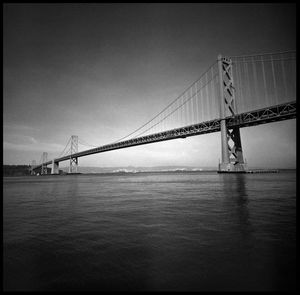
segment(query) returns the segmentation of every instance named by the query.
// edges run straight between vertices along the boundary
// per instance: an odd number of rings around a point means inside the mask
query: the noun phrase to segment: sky
[[[126,135],[151,119],[203,73],[216,59],[218,55],[231,56],[290,50],[296,49],[296,4],[204,4],[200,3],[182,4],[113,4],[56,4],[3,4],[3,164],[30,164],[33,159],[39,164],[42,152],[48,152],[48,160],[58,156],[63,150],[71,135],[75,135],[91,145],[98,146],[113,142]],[[221,154],[220,132],[134,147],[79,158],[79,166],[113,167],[118,166],[176,166],[217,167]],[[296,168],[296,123],[295,119],[240,129],[244,155],[250,167],[283,168]],[[60,166],[67,166],[68,162],[62,162]],[[82,146],[79,150],[88,149]]]

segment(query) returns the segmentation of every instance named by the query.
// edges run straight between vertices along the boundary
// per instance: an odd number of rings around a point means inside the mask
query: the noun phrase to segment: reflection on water
[[[94,290],[191,291],[289,290],[295,286],[296,228],[295,195],[295,174],[260,175],[202,173],[148,173],[133,175],[82,175],[61,177],[53,176],[37,178],[32,177],[4,180],[3,236],[4,240],[4,290]]]
[[[237,219],[237,224],[239,224],[243,233],[251,233],[251,225],[249,215],[249,211],[248,206],[249,200],[246,185],[246,179],[247,175],[243,174],[233,174],[227,175],[221,174],[223,177],[222,182],[223,186],[224,198],[224,206],[227,206],[227,209],[232,211],[236,213]],[[235,210],[231,209],[235,208]]]

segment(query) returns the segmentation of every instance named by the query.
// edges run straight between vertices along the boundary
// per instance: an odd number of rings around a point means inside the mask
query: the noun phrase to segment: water
[[[74,290],[175,291],[227,291],[288,290],[296,287],[296,176],[295,172],[272,174],[223,175],[212,172],[195,172],[191,173],[143,173],[119,175],[115,174],[4,178],[3,215],[3,227],[4,253],[3,276],[4,290]]]

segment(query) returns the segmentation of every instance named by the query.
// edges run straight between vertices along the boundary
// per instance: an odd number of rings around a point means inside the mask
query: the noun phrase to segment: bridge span
[[[222,161],[219,166],[219,172],[246,172],[248,168],[244,161],[240,133],[240,128],[296,118],[295,63],[295,52],[291,52],[275,53],[228,58],[219,56],[217,61],[195,82],[176,99],[152,119],[128,135],[113,143],[78,152],[78,136],[72,136],[70,142],[70,148],[67,155],[59,156],[47,162],[47,153],[43,153],[43,157],[40,164],[32,167],[32,172],[41,169],[42,174],[47,174],[47,165],[52,164],[52,174],[58,174],[59,162],[70,160],[69,173],[77,173],[78,158],[94,154],[141,145],[216,132],[221,132]],[[171,123],[168,129],[166,123]],[[177,124],[182,126],[173,128]],[[157,132],[158,126],[162,129]]]

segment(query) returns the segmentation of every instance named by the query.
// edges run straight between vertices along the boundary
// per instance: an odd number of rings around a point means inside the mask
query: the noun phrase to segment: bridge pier
[[[236,108],[234,91],[232,69],[232,63],[231,59],[222,57],[220,54],[218,57],[219,78],[220,96],[220,100],[221,138],[222,160],[219,166],[218,173],[227,173],[225,172],[238,173],[245,172],[248,170],[247,165],[244,161],[239,127],[235,127],[230,129],[227,127],[225,118],[228,116],[234,116],[236,112]]]
[[[54,162],[56,161],[52,160],[52,167],[51,174],[59,174],[59,162]]]

